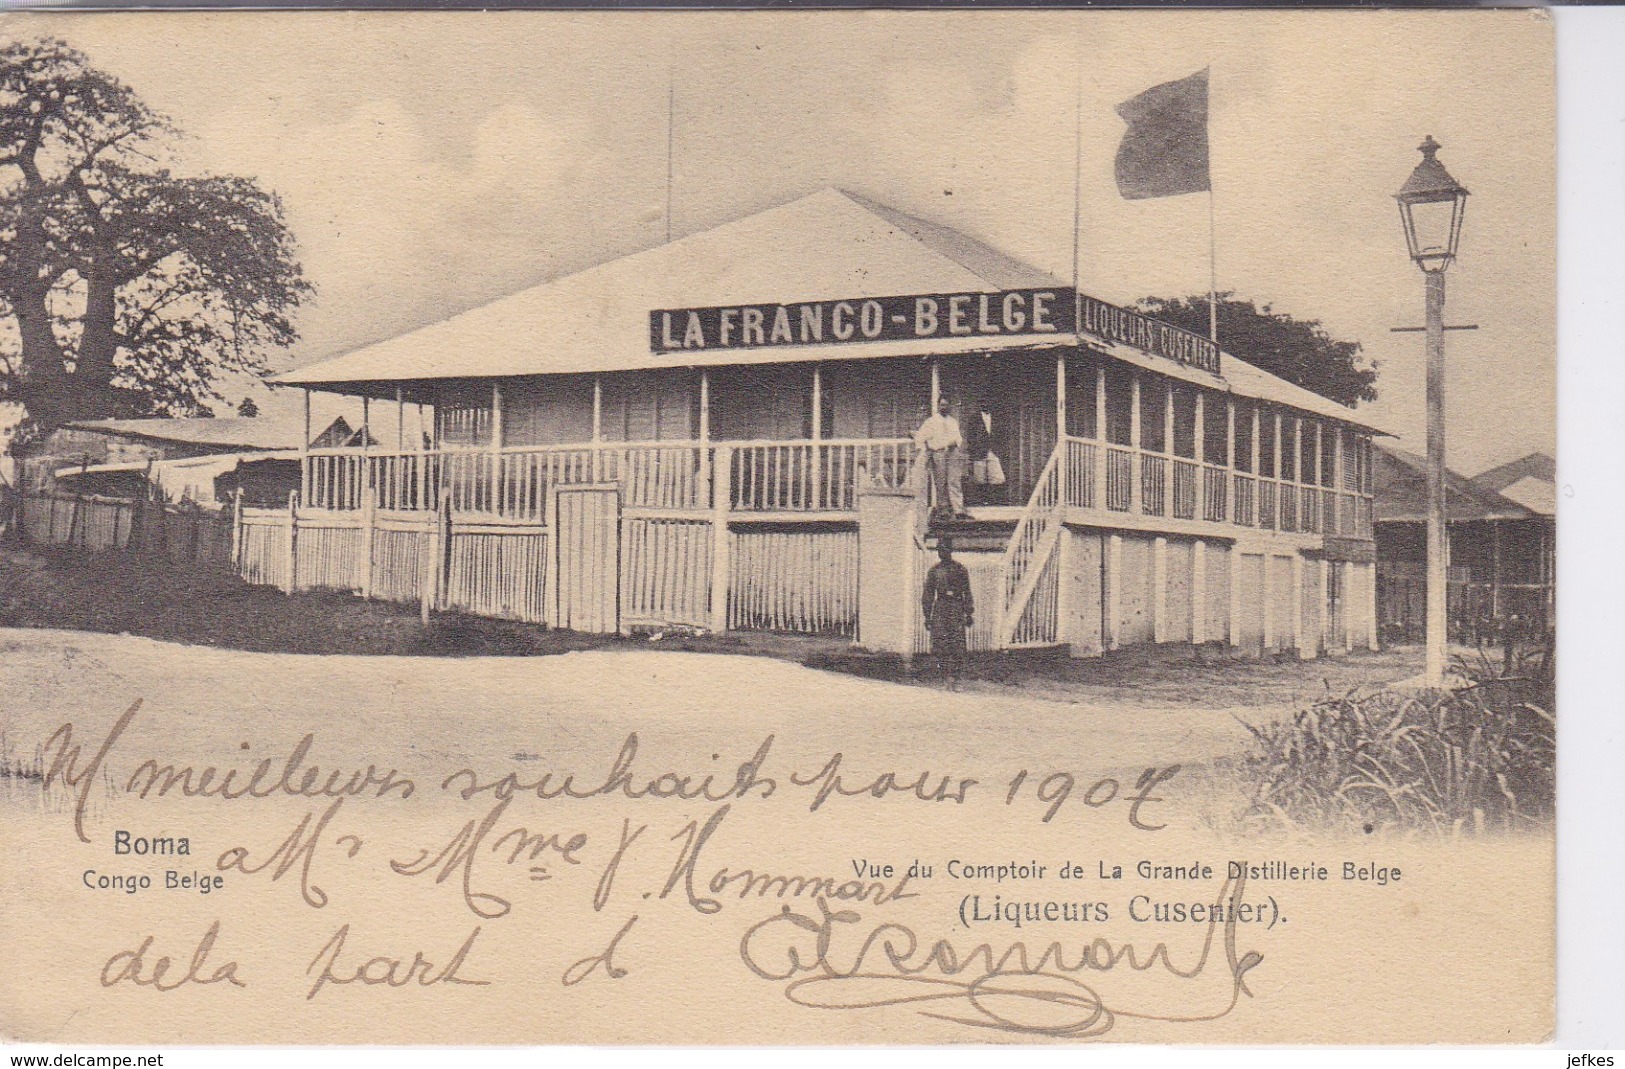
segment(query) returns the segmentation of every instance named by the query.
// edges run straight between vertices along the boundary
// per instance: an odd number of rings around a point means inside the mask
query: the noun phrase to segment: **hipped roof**
[[[1365,427],[1353,411],[1223,353],[1219,376],[1090,335],[978,337],[699,350],[665,353],[649,352],[649,315],[652,310],[1050,287],[1066,289],[1066,283],[968,236],[841,190],[826,189],[798,200],[525,290],[413,331],[280,375],[272,383],[388,396],[382,385],[428,380],[501,378],[560,373],[620,372],[661,367],[733,365],[956,354],[1084,344],[1159,373]]]

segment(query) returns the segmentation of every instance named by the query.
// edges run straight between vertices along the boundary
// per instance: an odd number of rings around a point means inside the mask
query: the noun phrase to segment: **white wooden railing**
[[[1056,620],[1053,613],[1043,612],[1030,616],[1027,612],[1064,528],[1062,517],[1066,503],[1063,474],[1068,468],[1060,461],[1064,450],[1057,448],[1044,466],[1001,559],[1005,594],[998,631],[1000,647],[1052,643],[1055,639]]]
[[[746,514],[852,513],[859,487],[905,488],[917,478],[915,444],[901,439],[615,443],[402,452],[322,449],[307,453],[302,498],[315,510],[405,512],[438,511],[444,501],[452,511],[545,524],[549,490],[555,486],[588,483],[619,483],[624,507],[655,512],[706,513],[718,506]],[[1301,533],[1370,538],[1371,512],[1368,495],[1256,476],[1221,466],[1068,436],[1057,453],[1056,490],[1070,507]]]

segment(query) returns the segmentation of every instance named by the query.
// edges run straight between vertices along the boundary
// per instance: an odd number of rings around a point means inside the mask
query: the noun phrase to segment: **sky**
[[[1444,145],[1439,157],[1471,192],[1459,259],[1448,274],[1447,322],[1479,325],[1447,336],[1449,463],[1468,475],[1532,451],[1555,451],[1555,104],[1552,25],[1542,12],[1091,12],[58,14],[4,16],[0,36],[60,35],[121,78],[186,132],[176,170],[252,175],[281,196],[317,299],[300,314],[301,343],[270,361],[278,369],[312,362],[631,251],[722,223],[833,185],[961,230],[1063,278],[1071,276],[1076,217],[1081,289],[1108,300],[1207,292],[1210,268],[1209,196],[1122,200],[1111,173],[1123,125],[1113,107],[1151,85],[1211,67],[1212,247],[1219,286],[1362,343],[1380,368],[1379,399],[1361,412],[1418,452],[1424,447],[1422,336],[1389,330],[1422,323],[1423,277],[1407,259],[1393,196],[1419,158],[1415,146],[1429,133]]]

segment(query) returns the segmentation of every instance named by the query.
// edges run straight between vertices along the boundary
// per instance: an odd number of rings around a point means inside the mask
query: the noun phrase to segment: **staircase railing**
[[[1067,467],[1060,461],[1065,446],[1063,442],[1058,444],[1040,474],[1003,555],[1004,602],[999,620],[998,638],[1001,649],[1016,645],[1018,629],[1059,540],[1066,499],[1064,474]],[[1030,642],[1034,636],[1022,636]]]

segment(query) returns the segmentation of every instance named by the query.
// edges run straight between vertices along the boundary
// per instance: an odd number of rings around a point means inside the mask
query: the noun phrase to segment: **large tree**
[[[1237,300],[1232,292],[1218,293],[1217,312],[1218,337],[1223,350],[1255,366],[1346,406],[1376,399],[1377,364],[1364,356],[1360,343],[1332,339],[1318,320],[1300,320],[1274,311],[1268,304],[1259,307],[1252,301]],[[1180,298],[1148,297],[1136,302],[1136,308],[1148,316],[1205,336],[1209,333],[1209,299],[1207,295]]]
[[[173,172],[178,131],[116,78],[91,66],[86,57],[59,39],[0,44],[0,400],[23,405],[29,432],[38,436],[71,419],[129,416],[206,414],[222,374],[264,371],[263,352],[296,339],[292,313],[308,293],[278,199],[247,178]]]

